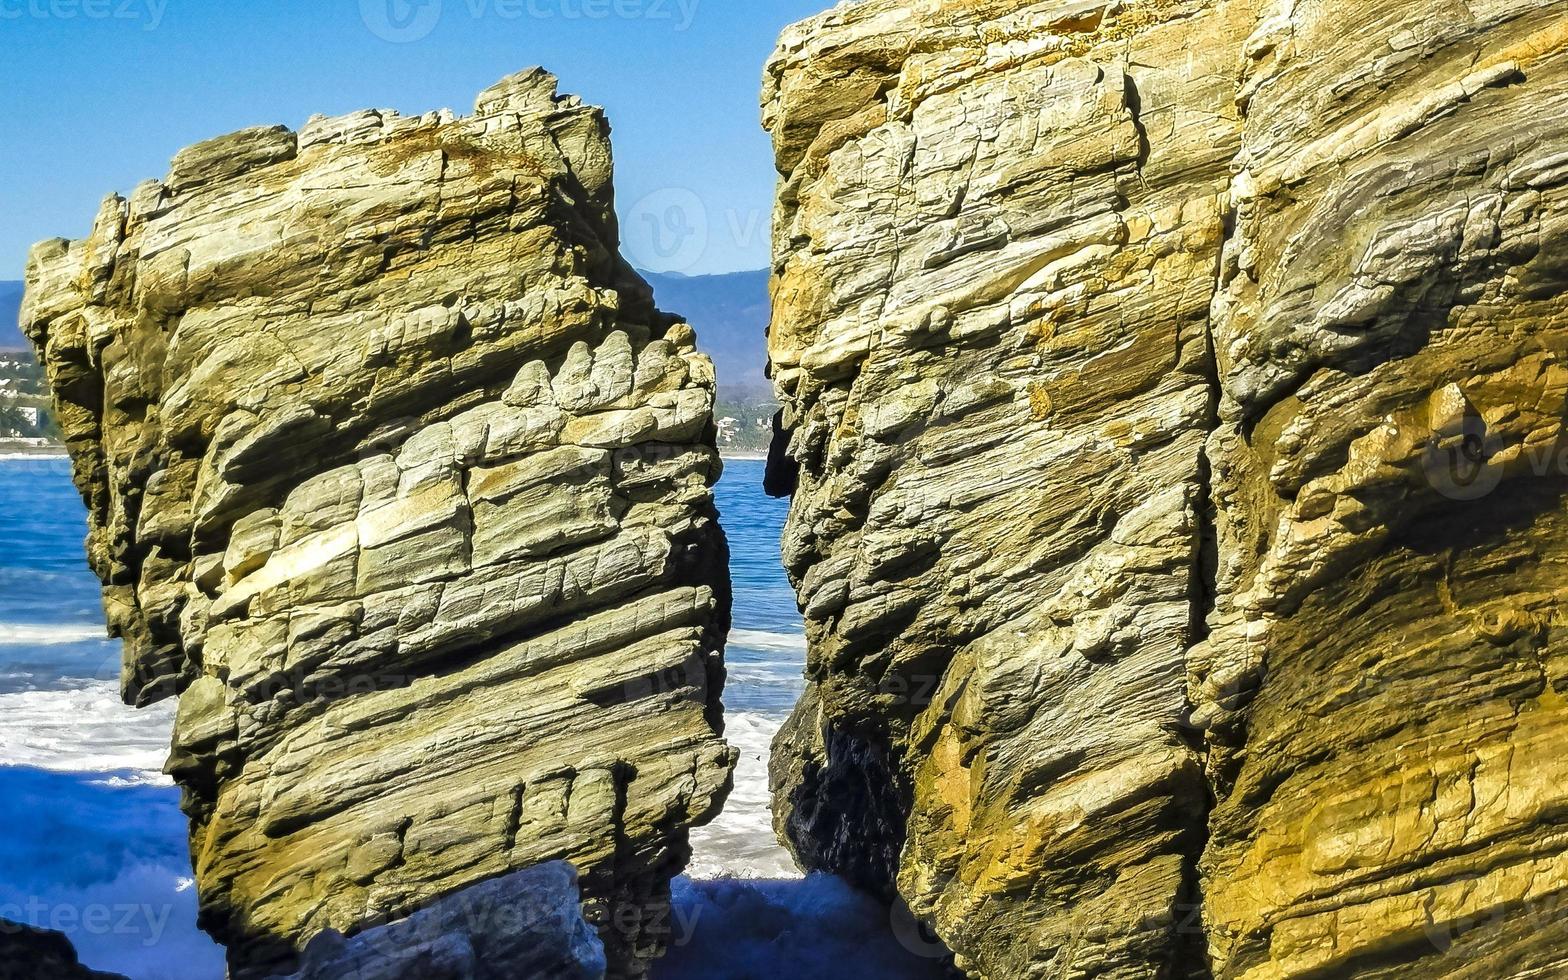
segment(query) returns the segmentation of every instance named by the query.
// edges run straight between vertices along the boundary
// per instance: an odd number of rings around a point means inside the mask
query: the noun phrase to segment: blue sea
[[[97,581],[84,563],[86,515],[64,459],[0,458],[0,917],[67,932],[86,963],[143,980],[215,980],[224,976],[222,950],[195,927],[196,901],[177,791],[160,771],[168,746],[174,705],[168,704],[138,712],[123,705],[118,695],[119,642],[106,640]]]
[[[86,516],[63,458],[0,458],[0,917],[57,929],[71,936],[87,965],[144,980],[220,980],[224,975],[222,950],[195,927],[196,902],[177,790],[160,772],[168,744],[173,704],[133,711],[118,699],[119,643],[104,638],[98,586],[82,555]],[[732,553],[735,627],[728,647],[727,736],[742,752],[734,792],[718,821],[693,833],[694,856],[686,877],[676,880],[676,946],[656,972],[657,980],[761,980],[782,975],[873,980],[941,975],[918,937],[874,903],[825,875],[801,876],[771,830],[766,772],[769,743],[800,692],[805,645],[794,595],[780,567],[778,546],[787,504],[763,496],[760,461],[730,460],[716,493]]]

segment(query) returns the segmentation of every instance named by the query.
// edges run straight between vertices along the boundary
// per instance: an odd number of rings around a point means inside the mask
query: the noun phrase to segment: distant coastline
[[[67,458],[68,454],[66,448],[61,444],[42,440],[20,439],[0,439],[0,459],[47,458]]]

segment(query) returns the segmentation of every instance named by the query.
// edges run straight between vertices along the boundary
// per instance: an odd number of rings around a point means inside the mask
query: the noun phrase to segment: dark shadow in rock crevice
[[[801,880],[733,880],[693,881],[682,878],[674,882],[673,940],[666,956],[654,967],[651,980],[776,980],[781,977],[805,980],[939,980],[952,976],[949,952],[901,906],[891,907],[832,875],[818,873]]]

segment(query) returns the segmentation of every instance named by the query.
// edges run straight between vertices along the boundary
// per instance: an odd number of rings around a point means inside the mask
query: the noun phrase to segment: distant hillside
[[[767,270],[720,275],[690,277],[674,274],[642,273],[655,290],[656,301],[662,310],[685,317],[697,331],[700,348],[714,358],[721,387],[733,391],[744,389],[766,390],[768,384],[764,373],[766,362],[766,331],[770,317]]]
[[[0,281],[0,351],[24,350],[28,346],[19,329],[19,314],[24,284],[19,281]]]

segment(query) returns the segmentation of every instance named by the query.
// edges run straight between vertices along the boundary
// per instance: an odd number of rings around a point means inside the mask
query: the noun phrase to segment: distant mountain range
[[[24,284],[20,281],[0,281],[0,351],[12,351],[26,349],[28,345],[22,335],[19,326],[19,314]]]
[[[720,385],[732,392],[742,389],[765,389],[766,333],[770,315],[767,270],[729,274],[692,277],[675,274],[642,273],[655,290],[660,308],[686,318],[697,331],[701,348],[716,361]],[[28,348],[17,324],[24,283],[18,281],[0,281],[0,352]]]
[[[740,389],[766,390],[769,384],[765,377],[767,328],[770,320],[769,275],[766,269],[728,274],[690,277],[677,274],[642,273],[655,290],[656,301],[662,310],[684,317],[696,330],[700,348],[715,360],[720,386],[733,393]]]

